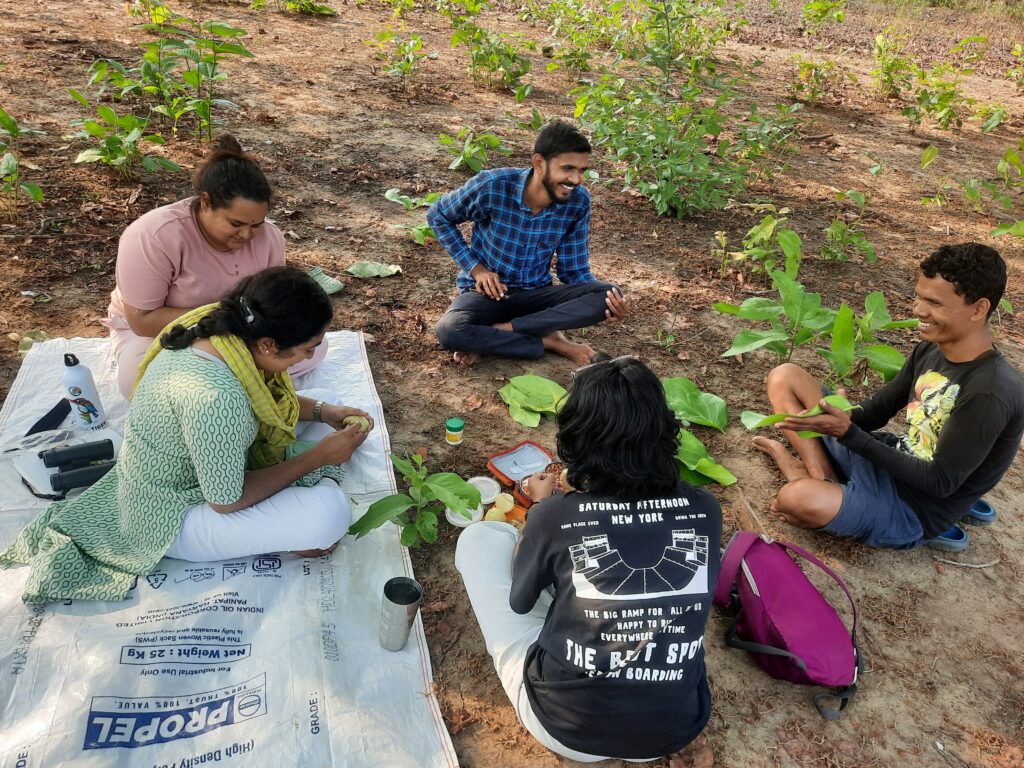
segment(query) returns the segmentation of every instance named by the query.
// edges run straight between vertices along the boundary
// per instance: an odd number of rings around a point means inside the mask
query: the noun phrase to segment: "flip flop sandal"
[[[970,541],[969,537],[965,530],[959,525],[954,525],[953,527],[937,537],[925,541],[926,546],[938,550],[950,552],[963,552],[968,548]]]
[[[962,522],[970,525],[983,526],[991,525],[997,518],[997,512],[991,504],[983,499],[979,499],[974,504],[969,512],[964,517]]]
[[[324,273],[321,267],[314,267],[306,272],[329,295],[339,292],[344,288],[344,283],[341,281]]]

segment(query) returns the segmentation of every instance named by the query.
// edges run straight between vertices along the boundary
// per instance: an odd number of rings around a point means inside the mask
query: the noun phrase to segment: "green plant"
[[[480,503],[480,491],[453,473],[427,473],[423,456],[415,452],[408,460],[391,453],[391,462],[401,474],[407,486],[407,492],[387,496],[371,504],[364,515],[350,526],[348,533],[358,539],[387,522],[395,523],[402,528],[400,539],[403,546],[412,547],[424,542],[433,544],[438,538],[438,518],[446,507],[454,513],[469,518]]]
[[[829,382],[834,384],[860,377],[868,370],[874,371],[885,381],[891,380],[903,365],[904,357],[895,348],[878,342],[877,334],[891,329],[917,327],[916,319],[894,321],[889,314],[883,294],[874,291],[865,298],[865,314],[858,318],[845,302],[836,310],[821,306],[820,294],[808,293],[799,282],[778,271],[772,274],[779,292],[779,300],[757,297],[747,299],[740,306],[721,302],[713,306],[717,311],[755,322],[769,322],[768,330],[754,329],[740,331],[723,357],[742,354],[763,348],[773,352],[782,360],[788,361],[797,348],[815,340],[827,338],[830,344],[816,350],[830,365]]]
[[[172,133],[176,133],[179,120],[195,110],[194,100],[190,98],[187,86],[178,76],[177,71],[181,64],[180,59],[181,41],[174,38],[161,38],[142,46],[143,56],[135,67],[127,68],[117,61],[106,59],[95,60],[90,67],[89,85],[100,85],[99,96],[103,96],[109,84],[118,90],[114,97],[120,100],[132,95],[155,102],[150,107],[151,111],[165,119],[170,125]]]
[[[81,130],[72,135],[75,139],[98,142],[99,146],[81,151],[76,158],[75,163],[92,163],[99,162],[114,168],[125,180],[132,180],[136,177],[138,164],[148,173],[158,170],[177,171],[181,168],[173,161],[160,156],[144,154],[140,148],[140,141],[164,145],[165,139],[158,133],[145,133],[149,121],[131,114],[120,115],[111,107],[101,104],[96,107],[96,119],[73,120],[72,126],[80,126]],[[71,95],[86,107],[90,106],[88,100],[75,90],[70,89]]]
[[[811,0],[803,4],[802,13],[802,20],[804,27],[804,33],[809,35],[818,33],[823,25],[829,22],[842,23],[845,18],[845,0]]]
[[[971,65],[982,58],[987,41],[985,36],[975,35],[964,38],[952,48],[950,54],[954,62],[939,62],[927,70],[918,68],[916,72],[918,85],[915,91],[915,104],[905,107],[901,112],[909,121],[912,129],[919,125],[923,115],[930,115],[941,129],[948,130],[953,126],[961,127],[965,115],[975,100],[962,93],[961,82],[963,77],[976,71]]]
[[[383,72],[389,76],[400,78],[403,91],[407,90],[409,81],[424,59],[434,59],[438,57],[436,52],[428,54],[422,50],[423,46],[422,40],[419,34],[414,33],[407,39],[403,39],[390,29],[380,31],[372,40],[365,41],[370,45],[378,47],[378,56],[384,63]]]
[[[419,245],[425,245],[429,239],[436,239],[436,235],[430,226],[425,221],[418,224],[412,225],[393,225],[397,230],[407,232],[412,239]]]
[[[667,351],[672,354],[676,354],[676,336],[670,331],[662,329],[658,329],[656,336],[656,343],[658,347]]]
[[[826,93],[835,88],[840,80],[840,75],[836,62],[829,60],[821,62],[795,54],[793,59],[797,66],[796,78],[788,85],[788,89],[797,98],[807,103],[813,104],[819,101]]]
[[[977,108],[975,116],[983,122],[980,130],[984,133],[989,133],[1000,125],[1004,120],[1006,116],[1006,108],[999,104],[983,104]]]
[[[315,15],[337,15],[337,10],[328,5],[311,0],[273,0],[278,11],[290,11],[304,14]],[[266,6],[268,0],[252,0],[251,7],[254,10],[260,10]]]
[[[43,131],[18,124],[10,114],[0,107],[0,183],[0,191],[5,197],[4,216],[10,221],[16,221],[19,216],[20,199],[22,195],[38,203],[43,199],[42,189],[37,185],[22,178],[21,167],[17,152],[20,139],[27,136],[44,135]]]
[[[862,226],[862,221],[866,207],[866,198],[857,190],[852,189],[836,194],[837,201],[849,200],[857,206],[856,213],[850,221],[836,217],[825,231],[826,239],[821,252],[822,258],[827,261],[846,262],[851,254],[863,254],[868,264],[877,262],[877,255],[873,246],[867,238]]]
[[[509,154],[512,150],[502,146],[500,138],[493,134],[485,132],[477,134],[470,127],[463,127],[455,137],[442,133],[438,136],[438,142],[448,150],[455,158],[448,167],[453,170],[464,166],[474,173],[481,171],[488,160],[488,152],[496,152],[500,154]]]
[[[647,78],[627,79],[605,72],[597,81],[580,85],[571,92],[576,98],[575,114],[591,132],[593,143],[605,149],[606,155],[613,163],[613,172],[623,180],[624,189],[634,189],[651,200],[659,214],[681,217],[709,209],[724,207],[732,197],[737,196],[765,165],[770,153],[783,145],[795,126],[790,107],[774,115],[761,115],[755,108],[742,117],[729,117],[724,110],[736,95],[730,88],[708,96],[697,82],[668,87],[664,81]]]
[[[1024,90],[1024,44],[1020,43],[1016,43],[1012,49],[1010,55],[1016,58],[1016,62],[1008,68],[1006,74],[1014,83],[1017,90]]]
[[[897,35],[890,27],[875,37],[872,52],[877,66],[870,73],[875,78],[876,90],[882,98],[897,98],[903,93],[911,88],[916,70],[914,63],[902,55],[906,39],[906,35]]]
[[[252,58],[253,54],[239,40],[248,34],[245,29],[219,21],[200,22],[182,15],[163,23],[141,25],[147,30],[162,36],[167,46],[173,48],[177,61],[181,65],[180,78],[190,112],[196,117],[196,134],[211,141],[220,120],[215,117],[215,108],[237,108],[236,104],[218,95],[218,85],[229,77],[222,67],[225,58],[233,56]]]
[[[746,300],[740,305],[721,302],[714,304],[714,309],[725,314],[733,315],[745,320],[768,322],[770,326],[768,330],[752,329],[740,331],[735,337],[730,347],[722,356],[733,356],[750,352],[762,347],[773,352],[783,361],[789,361],[795,349],[831,330],[836,311],[821,306],[821,294],[808,293],[803,285],[779,269],[771,273],[780,298],[753,297]]]
[[[465,45],[469,48],[471,78],[476,82],[484,81],[489,85],[493,85],[495,76],[500,75],[500,83],[514,91],[520,84],[520,79],[530,71],[530,60],[521,54],[523,50],[535,50],[535,44],[517,35],[509,36],[490,31],[478,25],[465,16],[452,14],[451,19],[454,30],[451,39],[451,47]]]
[[[384,197],[389,201],[399,203],[404,207],[406,211],[411,211],[418,208],[424,208],[428,207],[438,200],[443,193],[435,192],[431,192],[422,197],[412,197],[402,194],[398,188],[391,188],[384,193]]]
[[[387,200],[401,204],[408,213],[417,209],[429,207],[441,197],[442,193],[434,192],[428,193],[423,197],[412,197],[402,194],[398,188],[391,188],[386,191],[384,195]],[[393,225],[396,230],[407,232],[418,245],[425,245],[428,240],[437,237],[431,228],[425,221],[412,225]]]

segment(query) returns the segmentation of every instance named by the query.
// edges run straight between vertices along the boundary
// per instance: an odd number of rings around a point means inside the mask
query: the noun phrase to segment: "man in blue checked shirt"
[[[590,216],[590,195],[582,185],[592,147],[574,125],[563,121],[552,121],[538,134],[530,169],[508,168],[482,171],[458,189],[445,195],[428,210],[427,221],[460,268],[457,281],[460,292],[438,323],[435,333],[444,349],[453,351],[456,362],[472,365],[484,353],[537,360],[548,349],[581,365],[590,363],[595,353],[588,345],[570,341],[562,331],[590,326],[605,320],[622,320],[629,305],[618,287],[597,281],[589,269],[588,235]],[[467,221],[473,222],[471,241],[468,245],[457,225]],[[557,253],[557,285],[552,282],[551,263]]]

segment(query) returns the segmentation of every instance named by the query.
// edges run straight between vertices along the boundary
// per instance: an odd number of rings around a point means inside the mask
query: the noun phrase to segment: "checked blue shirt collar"
[[[474,289],[475,282],[468,273],[475,265],[482,264],[496,273],[510,289],[529,289],[552,284],[551,267],[553,256],[558,255],[556,272],[561,284],[576,284],[596,281],[589,268],[588,238],[590,217],[590,194],[583,186],[577,186],[565,203],[549,205],[536,215],[523,202],[523,193],[532,169],[505,168],[481,171],[460,188],[444,195],[427,211],[427,221],[438,239],[452,256],[460,268],[457,281],[461,290]],[[471,240],[468,245],[457,225],[468,221],[473,223]]]

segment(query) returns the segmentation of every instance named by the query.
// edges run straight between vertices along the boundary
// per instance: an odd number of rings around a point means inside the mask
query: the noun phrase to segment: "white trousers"
[[[326,479],[313,488],[288,487],[252,506],[231,513],[218,513],[207,504],[190,506],[186,512],[181,531],[166,553],[166,557],[197,562],[232,559],[271,552],[328,548],[345,536],[351,521],[351,508],[344,492],[333,480]],[[334,429],[323,423],[300,422],[296,430],[297,439],[319,440]],[[314,389],[301,392],[303,396],[337,404],[338,396],[329,390]]]
[[[524,664],[529,647],[538,639],[552,601],[548,593],[542,593],[532,611],[522,615],[514,613],[509,605],[512,580],[512,557],[519,535],[512,525],[500,522],[482,521],[470,525],[460,533],[456,549],[455,564],[462,577],[487,648],[503,686],[521,723],[541,745],[562,756],[580,762],[597,762],[610,758],[578,752],[562,744],[549,734],[533,712],[524,683]]]

